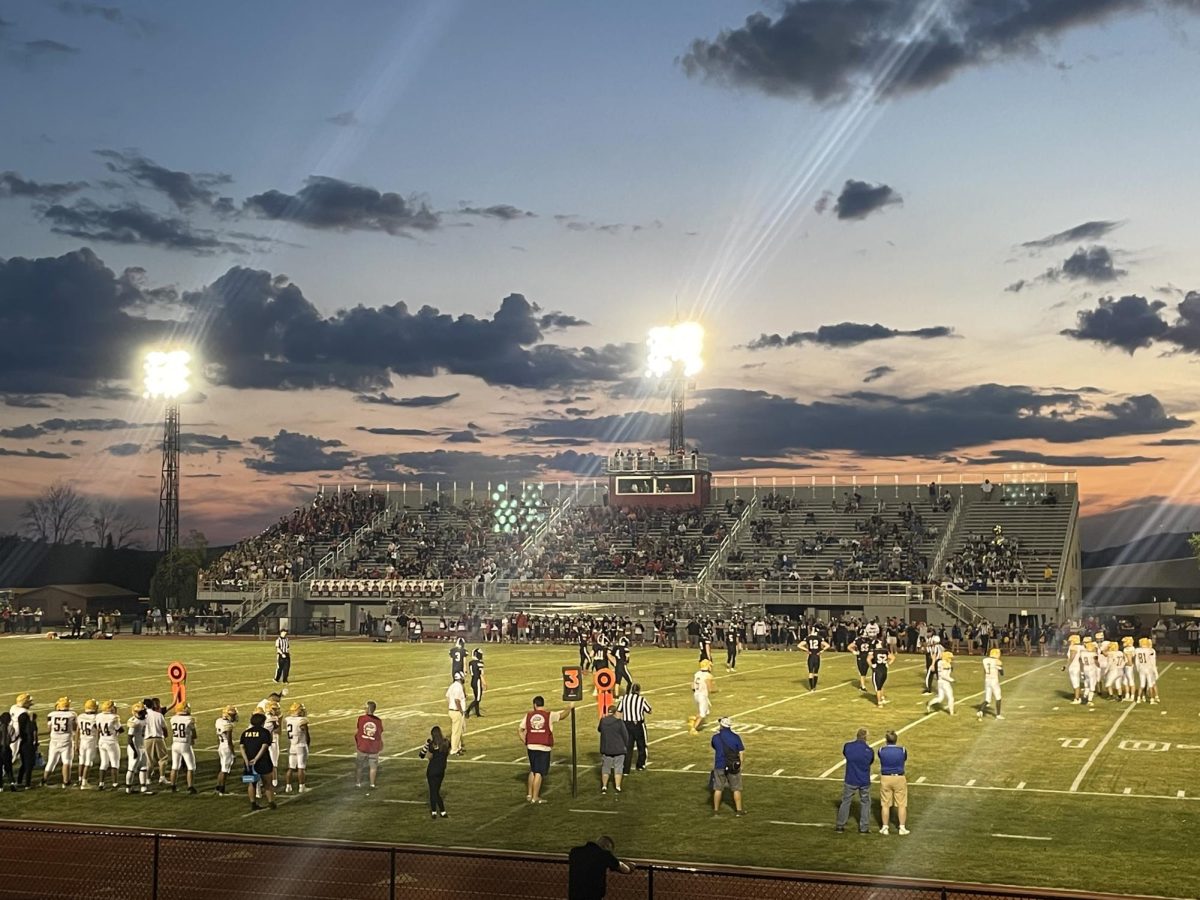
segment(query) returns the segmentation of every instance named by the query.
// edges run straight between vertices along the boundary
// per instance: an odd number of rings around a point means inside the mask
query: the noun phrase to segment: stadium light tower
[[[704,364],[701,355],[704,334],[702,326],[695,322],[684,322],[650,329],[647,340],[647,371],[650,376],[669,380],[671,389],[670,450],[672,456],[684,451],[684,417],[687,382],[702,370]]]
[[[168,350],[147,352],[144,361],[144,397],[165,401],[165,415],[158,523],[158,551],[167,552],[179,545],[179,478],[180,428],[179,399],[189,390],[189,374],[190,354],[183,350]]]

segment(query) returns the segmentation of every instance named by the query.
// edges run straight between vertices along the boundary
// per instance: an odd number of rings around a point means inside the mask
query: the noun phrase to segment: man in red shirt
[[[539,804],[546,802],[539,796],[544,778],[549,773],[554,736],[552,728],[553,724],[568,715],[574,705],[569,705],[565,710],[553,712],[546,710],[544,698],[540,695],[533,698],[533,710],[527,713],[519,729],[519,734],[526,747],[530,766],[530,772],[527,779],[527,802]]]
[[[355,733],[357,768],[357,787],[362,788],[364,769],[369,768],[370,789],[375,789],[379,754],[383,747],[383,722],[375,715],[376,705],[374,701],[367,701],[365,705],[365,713],[358,718]]]

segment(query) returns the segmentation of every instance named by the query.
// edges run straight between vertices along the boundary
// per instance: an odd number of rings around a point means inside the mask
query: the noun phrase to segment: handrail
[[[307,581],[313,579],[326,565],[335,563],[343,557],[343,551],[353,543],[355,550],[363,537],[370,531],[374,531],[384,518],[392,513],[391,509],[385,506],[365,525],[356,530],[350,537],[346,538],[336,546],[334,550],[329,552],[324,556],[313,566],[300,575],[298,581]]]
[[[1060,555],[1059,564],[1055,579],[1056,595],[1060,598],[1065,597],[1065,577],[1068,565],[1068,555],[1075,537],[1075,532],[1078,527],[1078,513],[1079,503],[1078,492],[1074,493],[1072,500],[1072,509],[1068,521],[1068,529]],[[1059,609],[1060,618],[1065,618],[1067,613],[1066,609]]]
[[[740,516],[735,522],[724,540],[713,553],[706,564],[696,576],[696,584],[705,584],[715,568],[727,561],[730,550],[735,546],[741,532],[751,517],[751,513],[759,506],[759,494],[754,493]]]
[[[961,495],[953,506],[950,516],[946,523],[943,535],[941,540],[928,569],[928,573],[940,573],[944,565],[945,556],[949,549],[951,538],[954,534],[962,511],[967,504],[965,496]]]

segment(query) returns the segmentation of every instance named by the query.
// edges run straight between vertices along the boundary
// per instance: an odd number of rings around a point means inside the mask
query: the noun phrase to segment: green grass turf
[[[1200,809],[1194,762],[1200,759],[1200,662],[1160,662],[1162,706],[1097,702],[1094,710],[1069,704],[1059,659],[1006,658],[1004,721],[978,721],[972,708],[982,691],[979,657],[957,657],[959,715],[925,714],[918,657],[899,656],[887,687],[892,703],[879,710],[859,692],[851,656],[827,653],[818,692],[809,694],[801,653],[745,652],[735,676],[718,663],[714,715],[731,715],[747,746],[745,800],[749,816],[736,820],[728,801],[719,819],[710,818],[708,738],[686,734],[695,651],[636,648],[630,668],[652,703],[650,769],[628,777],[622,797],[600,796],[594,702],[578,706],[579,795],[571,798],[569,727],[558,725],[554,765],[541,807],[524,803],[526,767],[516,728],[534,693],[541,692],[559,709],[560,667],[577,661],[574,647],[484,645],[489,683],[484,720],[470,719],[464,757],[452,759],[444,788],[450,819],[431,823],[425,803],[424,765],[414,753],[434,723],[446,725],[443,695],[450,672],[446,646],[293,639],[292,699],[307,703],[314,738],[307,795],[280,795],[280,809],[251,814],[235,777],[232,797],[212,794],[216,765],[212,724],[223,704],[238,704],[244,726],[254,704],[272,689],[273,647],[261,642],[124,636],[110,643],[11,638],[0,641],[0,703],[6,709],[18,691],[31,690],[43,717],[59,695],[118,699],[126,717],[129,703],[146,695],[170,696],[166,665],[177,658],[189,666],[188,692],[201,732],[198,784],[205,793],[143,797],[45,789],[0,796],[0,817],[560,852],[601,831],[616,836],[620,854],[636,857],[1194,897],[1200,890],[1192,859]],[[865,725],[873,743],[894,727],[910,752],[910,836],[885,835],[835,834],[832,825],[841,790],[841,745]],[[354,789],[353,720],[367,698],[378,701],[387,733],[377,792]]]

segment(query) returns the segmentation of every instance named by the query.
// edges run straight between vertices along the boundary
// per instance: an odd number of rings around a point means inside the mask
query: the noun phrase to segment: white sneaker
[[[306,786],[302,784],[298,786],[298,793],[302,793],[306,792]]]
[[[285,789],[284,793],[292,793],[292,786],[288,783],[285,787]]]
[[[889,827],[885,825],[879,829],[879,833],[885,835],[889,834]]]
[[[1006,718],[998,713],[995,717],[996,720],[1003,720]]]
[[[911,833],[906,827],[902,826],[898,829],[898,835],[907,835]]]

